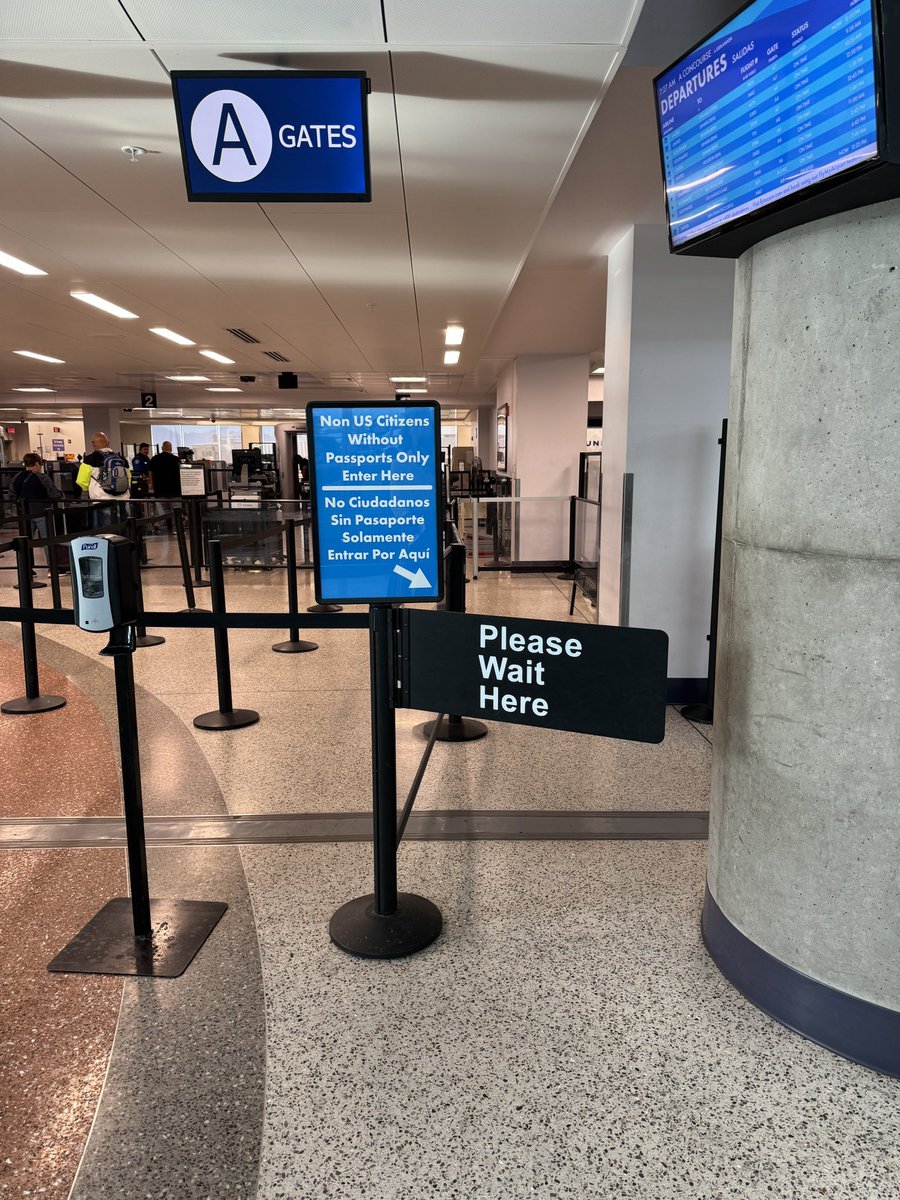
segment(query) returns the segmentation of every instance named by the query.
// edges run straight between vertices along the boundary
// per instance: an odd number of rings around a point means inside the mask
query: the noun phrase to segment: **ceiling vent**
[[[276,351],[264,351],[263,353],[271,359],[277,362],[286,363],[290,360],[287,357]]]
[[[245,330],[240,328],[227,328],[226,331],[243,342],[249,344],[260,344],[260,340]]]

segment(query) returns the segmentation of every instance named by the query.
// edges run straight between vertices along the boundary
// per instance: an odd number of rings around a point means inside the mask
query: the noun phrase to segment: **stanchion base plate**
[[[66,698],[56,695],[41,695],[33,699],[25,697],[15,698],[0,705],[0,711],[9,714],[30,714],[51,711],[63,707],[66,703]]]
[[[350,901],[337,910],[330,921],[329,932],[332,942],[343,950],[360,957],[386,959],[403,957],[420,951],[435,941],[441,932],[443,923],[440,911],[431,901],[411,893],[399,893],[397,912],[389,916],[378,916],[374,910],[374,896],[370,894]]]
[[[173,978],[183,973],[227,909],[227,904],[219,902],[183,900],[151,900],[152,937],[145,939],[134,938],[131,902],[129,898],[117,898],[108,902],[48,965],[49,972],[100,974]]]
[[[453,742],[477,740],[487,735],[488,727],[482,722],[464,717],[459,723],[452,723],[445,717],[441,722],[436,738],[437,741]],[[420,734],[427,739],[431,736],[435,723],[431,721],[415,727],[414,732]]]
[[[235,709],[227,714],[217,710],[202,714],[194,718],[193,725],[198,728],[210,730],[228,730],[241,728],[257,723],[260,719],[259,713],[253,710],[241,709]]]
[[[137,648],[146,648],[164,644],[166,640],[165,637],[157,635],[146,635],[135,638],[135,644]]]
[[[292,641],[289,640],[273,644],[272,649],[275,652],[288,654],[310,652],[318,649],[318,644],[313,642],[304,640]]]
[[[195,590],[201,588],[208,588],[212,586],[209,581],[202,580],[198,581],[193,579],[192,585]]]
[[[306,611],[310,613],[320,614],[325,613],[335,613],[343,611],[343,606],[335,604],[315,604],[307,607]]]
[[[713,713],[709,706],[705,702],[703,703],[688,705],[680,709],[680,713],[688,720],[697,723],[711,725],[713,724]]]
[[[31,586],[33,590],[45,588],[49,585],[44,582],[33,580]],[[13,590],[19,590],[18,584],[13,584]]]

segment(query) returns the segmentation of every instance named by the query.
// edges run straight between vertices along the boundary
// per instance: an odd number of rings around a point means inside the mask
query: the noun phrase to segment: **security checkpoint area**
[[[0,37],[0,833],[0,1196],[103,1200],[900,1200],[900,985],[896,875],[896,594],[894,364],[900,219],[900,16],[891,0],[691,0],[458,6],[339,0],[314,5],[72,0],[11,7]]]

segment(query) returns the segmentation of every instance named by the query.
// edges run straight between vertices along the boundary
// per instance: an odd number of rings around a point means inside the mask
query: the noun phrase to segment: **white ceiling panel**
[[[183,0],[179,4],[166,0],[123,0],[129,14],[145,38],[151,41],[212,42],[232,40],[248,44],[263,43],[269,44],[340,43],[346,41],[383,41],[383,30],[379,0],[269,0],[257,0],[253,3],[228,3],[223,0]]]
[[[550,4],[540,0],[493,0],[489,6],[481,0],[457,0],[452,4],[429,3],[425,0],[384,0],[385,19],[389,43],[428,42],[436,44],[553,43],[590,43],[623,44],[632,21],[641,7],[642,0],[569,0],[565,3]]]
[[[106,40],[139,41],[139,35],[116,0],[44,0],[12,0],[4,4],[0,16],[0,39],[7,41],[39,40],[44,39],[82,41]]]

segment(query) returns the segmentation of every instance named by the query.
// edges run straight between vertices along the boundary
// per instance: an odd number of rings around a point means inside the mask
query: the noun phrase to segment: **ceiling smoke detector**
[[[138,146],[125,146],[121,147],[121,152],[127,155],[132,163],[136,162],[149,152],[145,148]]]

